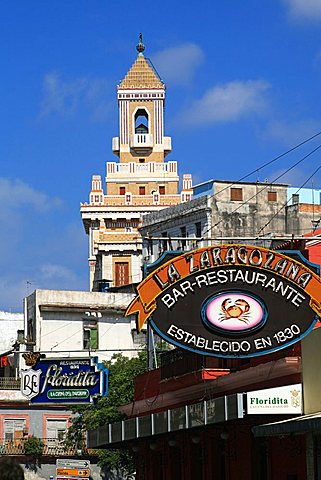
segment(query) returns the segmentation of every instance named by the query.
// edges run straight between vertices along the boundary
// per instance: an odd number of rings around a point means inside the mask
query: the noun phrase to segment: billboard
[[[154,331],[168,342],[199,354],[231,358],[262,355],[288,346],[300,340],[312,329],[321,313],[321,283],[316,266],[308,262],[298,251],[292,259],[288,254],[248,245],[221,245],[203,248],[182,254],[154,268],[137,287],[137,296],[127,309],[126,315],[137,313],[137,327],[139,331],[148,318]]]
[[[247,414],[302,414],[303,410],[302,393],[302,384],[293,384],[295,385],[282,386],[275,388],[266,389],[248,392],[247,393]]]
[[[44,358],[38,353],[31,352],[23,354],[26,364],[33,367],[25,370],[21,370],[21,392],[31,403],[38,404],[83,404],[92,402],[96,398],[100,396],[107,396],[108,392],[108,370],[103,367],[102,364],[97,363],[97,358],[80,358],[76,359],[70,358]]]

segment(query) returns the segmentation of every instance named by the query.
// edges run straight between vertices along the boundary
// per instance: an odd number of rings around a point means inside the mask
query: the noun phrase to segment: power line
[[[314,153],[321,148],[321,144],[300,159],[296,162],[290,167],[282,173],[275,178],[272,182],[270,182],[264,187],[260,190],[260,193],[268,188],[269,188],[275,183],[282,177],[292,170],[294,168],[305,160]],[[250,198],[243,202],[234,209],[230,214],[231,215],[236,212],[243,206],[249,203],[250,201],[251,200],[257,196],[257,193],[253,194]],[[223,219],[221,218],[218,222],[213,225],[207,230],[203,233],[205,234],[212,230],[216,227],[220,225],[222,223]],[[314,172],[312,176],[314,176],[316,172]],[[230,188],[230,184],[229,186],[226,188]],[[284,208],[285,204],[281,209]]]
[[[320,131],[303,141],[279,155],[275,157],[271,160],[267,162],[256,168],[247,174],[225,187],[209,196],[209,198],[213,198],[217,195],[223,192],[232,186],[244,180],[260,170],[261,170],[287,155],[288,154],[294,151],[302,146],[307,143],[321,135],[321,131]]]
[[[258,234],[259,236],[260,232],[264,230],[273,220],[280,212],[281,210],[287,206],[290,200],[289,198],[286,203],[280,207],[280,208],[270,219],[264,226],[262,226],[258,232]],[[295,193],[296,194],[305,186],[321,168],[321,164],[309,177],[298,189]]]

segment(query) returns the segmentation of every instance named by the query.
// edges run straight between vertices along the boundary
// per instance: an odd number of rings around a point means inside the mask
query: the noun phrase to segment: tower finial
[[[142,56],[145,49],[145,47],[143,43],[142,37],[142,33],[140,33],[139,38],[139,42],[136,47],[136,49],[138,52],[140,56]]]

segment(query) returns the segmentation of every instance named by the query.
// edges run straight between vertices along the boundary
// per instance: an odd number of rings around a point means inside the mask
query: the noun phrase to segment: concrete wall
[[[22,402],[20,409],[14,408],[0,408],[0,432],[2,432],[1,436],[3,439],[3,423],[5,418],[27,418],[27,422],[29,426],[28,430],[28,434],[33,435],[39,438],[44,438],[44,439],[48,437],[46,430],[46,418],[55,419],[66,418],[70,418],[72,416],[72,412],[70,410],[58,409],[29,409],[25,402]]]
[[[304,409],[304,414],[309,414],[316,413],[321,411],[321,390],[320,373],[321,351],[320,347],[321,341],[321,328],[318,328],[309,333],[301,342],[302,354],[302,375],[303,387]]]
[[[81,292],[46,290],[37,290],[26,299],[27,323],[32,321],[35,334],[33,349],[37,351],[46,352],[47,357],[76,357],[89,356],[89,351],[84,349],[84,323],[88,321],[97,322],[98,338],[98,351],[90,353],[97,355],[100,361],[110,359],[114,352],[123,351],[125,355],[130,357],[136,355],[136,350],[144,344],[145,340],[144,334],[136,335],[134,317],[124,317],[124,311],[134,297],[134,293],[119,293],[109,292],[105,293],[93,292]]]
[[[303,235],[312,231],[314,226],[320,229],[321,223],[321,205],[316,205],[303,203],[288,206],[286,210],[287,216],[287,228],[289,233],[293,233],[297,235]]]
[[[0,311],[0,353],[2,353],[11,350],[13,345],[17,339],[17,330],[24,330],[24,322],[22,313],[12,313]]]
[[[270,185],[267,183],[218,182],[217,180],[214,184],[215,197],[212,197],[212,208],[213,222],[212,236],[218,236],[222,235],[229,236],[254,236],[258,234],[267,234],[271,233],[280,234],[284,234],[286,229],[286,223],[285,206],[287,199],[287,185]],[[237,188],[242,190],[242,200],[236,201],[231,199],[231,188]],[[275,192],[276,196],[276,201],[269,201],[268,192]]]

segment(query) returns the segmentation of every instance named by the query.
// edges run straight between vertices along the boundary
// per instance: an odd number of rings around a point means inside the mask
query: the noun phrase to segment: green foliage
[[[42,456],[43,452],[44,444],[41,439],[38,438],[33,436],[30,436],[29,438],[25,440],[24,444],[25,454],[31,456],[36,457],[38,458]]]
[[[75,416],[67,436],[66,444],[80,449],[84,436],[84,432],[101,426],[121,420],[126,417],[118,410],[119,406],[127,404],[133,401],[134,397],[134,378],[147,370],[147,355],[146,351],[141,351],[136,358],[128,358],[120,354],[113,355],[112,359],[104,364],[109,369],[109,392],[107,397],[99,398],[95,404],[82,407],[74,407]],[[103,467],[107,468],[109,472],[118,472],[122,475],[129,475],[133,470],[133,465],[132,458],[129,452],[125,450],[102,450],[98,452],[99,458],[99,464]]]

